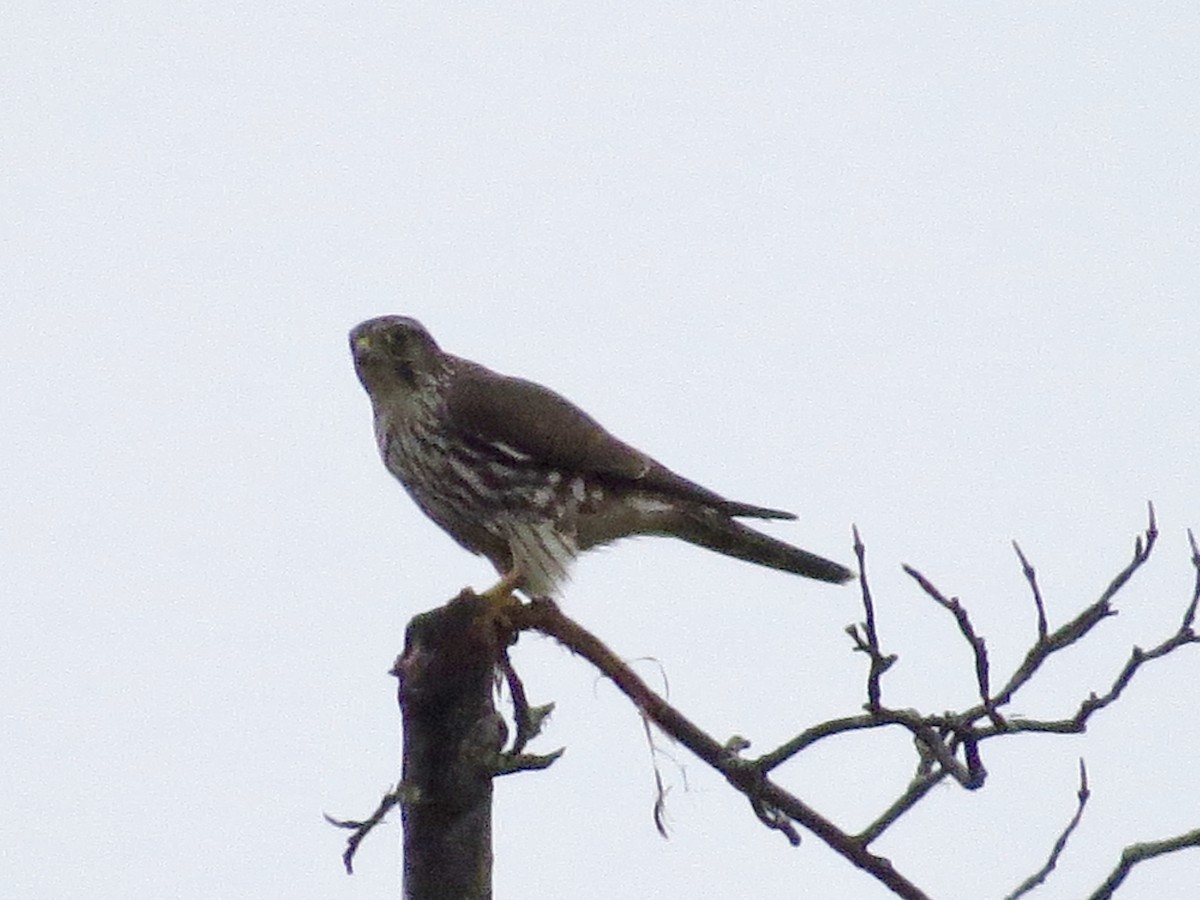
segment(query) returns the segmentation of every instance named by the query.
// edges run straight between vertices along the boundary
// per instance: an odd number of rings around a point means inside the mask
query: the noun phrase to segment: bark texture
[[[404,651],[394,667],[403,722],[403,772],[400,793],[403,822],[403,896],[408,900],[484,900],[491,897],[492,850],[491,845],[492,779],[507,730],[493,703],[494,672],[498,653],[496,633],[484,601],[466,591],[447,606],[416,616],[407,627]]]

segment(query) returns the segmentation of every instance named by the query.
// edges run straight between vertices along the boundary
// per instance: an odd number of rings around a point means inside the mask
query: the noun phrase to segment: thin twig
[[[1018,718],[1006,720],[1002,726],[979,727],[973,724],[990,713],[982,704],[962,712],[925,716],[920,720],[929,727],[949,731],[949,750],[961,745],[966,758],[966,770],[969,774],[977,765],[982,775],[977,743],[984,739],[1020,731],[1081,732],[1091,714],[1114,702],[1140,666],[1152,659],[1161,657],[1186,644],[1198,642],[1192,628],[1200,603],[1200,552],[1193,533],[1188,531],[1196,577],[1192,596],[1177,633],[1149,651],[1135,650],[1106,695],[1087,698],[1071,718],[1059,721],[1041,721]],[[1136,542],[1134,559],[1115,577],[1102,597],[1053,634],[1042,634],[993,706],[1011,700],[1012,693],[1038,670],[1050,654],[1083,638],[1100,621],[1113,612],[1107,607],[1115,593],[1145,561],[1157,538],[1152,507],[1145,540]],[[760,758],[764,770],[777,765],[819,740],[835,734],[890,725],[900,725],[912,731],[912,721],[882,708],[873,714],[830,721],[813,727]],[[922,760],[917,777],[877,820],[856,836],[868,845],[917,802],[949,772],[935,767],[942,763],[919,738],[917,744]],[[1021,551],[1017,549],[1039,609],[1044,609],[1034,573]]]
[[[1073,832],[1080,822],[1090,795],[1087,778],[1087,772],[1084,760],[1079,761],[1080,781],[1077,797],[1077,807],[1073,816],[1054,844],[1050,856],[1041,868],[1022,883],[1014,892],[1007,896],[1005,900],[1015,900],[1043,883],[1056,866],[1059,858]]]
[[[985,640],[975,632],[968,613],[957,597],[947,598],[919,571],[908,565],[903,565],[903,570],[919,584],[928,596],[953,615],[962,635],[972,649],[978,691],[984,711],[992,720],[997,727],[1003,727],[1003,721],[997,712],[990,696],[989,675],[989,663]]]
[[[326,821],[337,827],[354,831],[347,840],[347,846],[342,858],[347,874],[353,874],[353,859],[360,843],[386,817],[387,813],[402,801],[402,786],[397,784],[396,788],[383,796],[377,808],[368,819],[361,821],[335,819],[327,814],[323,814]]]
[[[1115,891],[1125,879],[1134,865],[1157,856],[1192,847],[1200,847],[1200,828],[1168,839],[1129,845],[1122,852],[1120,862],[1100,887],[1090,896],[1088,900],[1109,900]]]
[[[929,791],[946,777],[947,773],[940,768],[920,775],[913,780],[903,794],[895,801],[873,822],[855,836],[865,847],[878,838],[882,833],[925,796]]]
[[[1147,662],[1164,657],[1182,646],[1200,643],[1200,637],[1193,630],[1191,616],[1194,616],[1197,600],[1200,596],[1200,565],[1198,565],[1197,581],[1189,607],[1178,630],[1159,644],[1148,650],[1135,646],[1108,691],[1101,695],[1093,693],[1081,702],[1076,712],[1070,718],[1057,720],[1036,720],[1020,718],[1007,718],[1003,731],[1012,733],[1025,732],[1080,733],[1084,731],[1091,716],[1115,702],[1128,686],[1137,671]],[[996,729],[979,729],[979,739],[992,737],[1001,731]]]
[[[508,686],[513,706],[513,717],[516,729],[512,746],[507,753],[518,758],[530,740],[538,735],[545,720],[555,707],[553,703],[535,707],[529,705],[522,681],[512,665],[506,648],[501,653],[498,666]]]
[[[851,625],[846,628],[855,644],[855,649],[866,653],[870,660],[867,681],[867,710],[876,711],[881,708],[881,677],[895,662],[897,658],[894,654],[886,656],[881,652],[877,632],[873,600],[866,574],[865,548],[856,524],[852,529],[854,540],[854,550],[858,564],[859,578],[864,614],[863,632],[860,636],[857,626]]]
[[[1010,702],[1013,696],[1033,675],[1051,655],[1077,642],[1087,634],[1100,622],[1117,612],[1111,608],[1111,600],[1116,593],[1149,558],[1158,536],[1153,506],[1149,505],[1149,523],[1143,537],[1136,539],[1132,559],[1114,578],[1098,600],[1089,605],[1074,618],[1035,643],[1004,686],[992,699],[993,707],[998,708]],[[964,716],[971,717],[977,712],[970,709]],[[982,708],[977,713],[985,714],[986,710]]]
[[[1014,539],[1012,545],[1021,562],[1023,573],[1031,589],[1037,613],[1037,621],[1038,641],[1045,641],[1048,629],[1044,603],[1036,577],[1036,573],[1018,544]]]
[[[1200,603],[1200,549],[1197,545],[1196,538],[1192,530],[1188,529],[1188,538],[1192,554],[1191,561],[1196,572],[1196,579],[1192,598],[1186,610],[1181,623],[1180,631],[1191,631]]]
[[[897,723],[889,719],[880,718],[878,714],[866,713],[827,721],[807,729],[774,750],[766,753],[754,760],[754,765],[766,774],[809,746],[824,738],[853,731],[878,728]]]
[[[794,821],[815,834],[854,865],[869,873],[899,896],[913,900],[923,900],[926,896],[918,887],[898,873],[889,860],[871,853],[860,843],[768,778],[753,764],[742,759],[704,732],[659,696],[598,638],[564,615],[551,600],[536,600],[510,613],[513,627],[521,630],[534,629],[553,638],[597,667],[623,692],[648,719],[723,775],[728,782],[747,797],[756,815],[768,826],[780,831],[794,844],[799,837],[790,823]]]

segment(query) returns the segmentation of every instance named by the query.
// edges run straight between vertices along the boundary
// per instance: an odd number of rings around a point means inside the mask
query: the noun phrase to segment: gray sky
[[[396,896],[398,820],[364,844],[352,879],[339,868],[343,836],[320,815],[365,816],[398,774],[398,729],[390,667],[408,618],[493,575],[420,515],[376,459],[367,401],[351,372],[345,330],[385,311],[418,316],[447,349],[552,385],[667,465],[734,498],[798,511],[772,533],[848,563],[851,522],[865,535],[886,648],[900,654],[884,699],[930,712],[971,702],[971,662],[951,623],[898,570],[909,561],[969,606],[1001,672],[1016,665],[1033,633],[1033,611],[1008,541],[1017,537],[1039,569],[1053,625],[1093,598],[1126,559],[1153,498],[1163,534],[1157,554],[1092,641],[1055,663],[1014,709],[1054,717],[1108,684],[1134,643],[1149,647],[1173,631],[1192,585],[1184,528],[1200,525],[1198,311],[1200,214],[1200,15],[1193,5],[958,5],[402,5],[382,9],[307,4],[10,4],[0,13],[3,219],[0,236],[4,621],[0,634],[0,880],[14,898],[383,898]],[[792,850],[714,776],[662,740],[671,841],[655,836],[650,755],[636,715],[608,684],[546,641],[524,638],[515,654],[533,700],[559,703],[540,749],[569,748],[551,772],[500,781],[495,821],[497,897],[884,897],[814,838]],[[860,708],[863,670],[842,629],[862,617],[855,589],[819,585],[650,538],[583,559],[564,605],[640,669],[714,736],[746,735],[761,752],[812,723]],[[940,789],[876,848],[936,897],[1001,896],[1038,866],[1073,809],[1078,757],[1089,762],[1094,800],[1043,898],[1077,898],[1101,880],[1123,845],[1200,826],[1195,682],[1200,651],[1155,664],[1085,736],[987,745],[985,790]],[[783,783],[849,828],[864,825],[901,789],[912,769],[903,737],[884,733],[829,742],[781,772]],[[1185,897],[1200,878],[1196,851],[1139,868],[1123,897]]]

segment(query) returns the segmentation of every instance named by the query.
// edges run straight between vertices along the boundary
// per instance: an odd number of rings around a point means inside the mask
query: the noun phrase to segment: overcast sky
[[[1163,534],[1158,551],[1093,638],[1051,666],[1013,709],[1058,718],[1111,681],[1133,644],[1151,646],[1173,632],[1192,587],[1185,528],[1200,526],[1200,15],[1193,4],[933,4],[346,5],[295,4],[11,3],[0,12],[0,221],[3,621],[0,630],[0,881],[12,898],[392,898],[398,895],[398,815],[363,844],[353,878],[341,872],[343,837],[320,816],[364,817],[398,776],[399,732],[390,668],[409,618],[494,575],[423,518],[380,464],[344,337],[358,320],[388,312],[419,317],[446,349],[556,387],[619,435],[686,475],[736,499],[797,511],[771,533],[849,564],[852,522],[865,537],[885,648],[901,656],[885,683],[885,702],[932,712],[972,702],[972,663],[951,622],[899,572],[911,562],[970,608],[1002,674],[1020,662],[1036,621],[1010,542],[1016,537],[1039,570],[1053,626],[1092,600],[1127,559],[1153,499]],[[551,771],[500,780],[495,813],[497,898],[883,897],[884,891],[809,835],[798,850],[764,828],[718,777],[660,738],[671,840],[654,832],[652,757],[636,714],[609,684],[547,641],[524,637],[514,653],[533,701],[559,704],[535,750],[568,749]],[[1198,647],[1151,666],[1084,737],[1027,737],[984,745],[990,780],[980,793],[942,786],[875,847],[936,898],[1001,897],[1039,865],[1074,808],[1078,757],[1088,761],[1093,802],[1042,898],[1078,898],[1101,881],[1124,845],[1200,827]],[[586,557],[563,603],[718,740],[741,733],[758,753],[819,721],[861,708],[864,666],[842,629],[862,616],[855,588],[815,584],[670,541],[644,538]],[[831,740],[780,771],[780,781],[849,829],[864,826],[901,791],[912,771],[911,742],[886,732]],[[1191,897],[1200,878],[1200,851],[1139,867],[1123,898]]]

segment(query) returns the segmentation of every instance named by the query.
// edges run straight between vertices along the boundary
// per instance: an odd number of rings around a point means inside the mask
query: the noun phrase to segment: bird
[[[515,589],[530,598],[558,598],[568,579],[570,564],[581,553],[626,537],[644,535],[670,536],[752,563],[835,584],[854,576],[843,566],[746,526],[738,519],[796,519],[793,513],[734,501],[685,478],[608,432],[588,414],[554,391],[530,381],[497,373],[475,362],[444,352],[423,325],[411,317],[387,315],[366,320],[349,331],[349,342],[356,373],[371,401],[377,447],[384,463],[421,510],[465,549],[488,559],[502,579],[492,591],[511,596]]]

